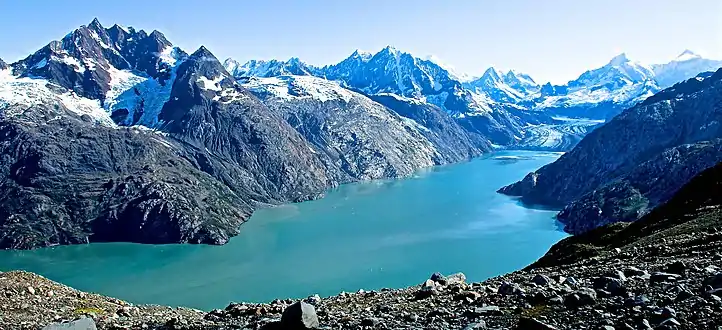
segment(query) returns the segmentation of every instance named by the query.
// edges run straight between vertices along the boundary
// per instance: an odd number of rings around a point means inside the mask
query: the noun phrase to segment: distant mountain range
[[[390,93],[421,100],[436,105],[458,117],[483,112],[493,112],[496,106],[514,106],[533,111],[543,111],[548,115],[580,118],[607,119],[661,90],[681,81],[694,77],[701,72],[714,71],[722,66],[722,61],[706,59],[687,49],[669,63],[648,65],[630,60],[625,54],[618,55],[604,66],[584,72],[577,78],[564,85],[540,84],[527,74],[512,70],[503,73],[493,67],[486,70],[482,76],[468,81],[464,81],[438,63],[427,59],[418,58],[389,46],[374,54],[356,51],[338,64],[316,67],[306,64],[296,57],[286,61],[273,60],[267,61],[253,60],[241,65],[231,58],[224,62],[227,69],[236,77],[269,77],[283,75],[311,75],[342,82],[344,86],[362,91],[367,94]],[[474,100],[468,103],[459,100]]]

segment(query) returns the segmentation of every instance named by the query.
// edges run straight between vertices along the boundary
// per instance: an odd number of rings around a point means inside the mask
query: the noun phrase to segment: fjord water
[[[332,295],[339,292],[409,286],[422,282],[433,272],[464,272],[471,281],[479,281],[524,267],[545,253],[550,246],[567,235],[558,230],[553,211],[524,208],[515,199],[495,193],[498,188],[522,178],[527,173],[555,160],[559,154],[519,151],[504,151],[468,162],[429,169],[412,178],[369,182],[345,185],[331,191],[323,199],[259,210],[243,227],[240,235],[223,246],[183,245],[148,245],[117,243],[54,247],[29,251],[0,251],[0,270],[22,269],[35,272],[78,289],[116,297],[133,302],[193,307],[203,309],[222,308],[232,301],[269,301],[276,298],[300,298],[311,294]]]

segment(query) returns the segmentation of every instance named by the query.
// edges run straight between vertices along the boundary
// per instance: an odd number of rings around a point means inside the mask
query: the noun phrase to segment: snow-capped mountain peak
[[[238,61],[228,58],[223,62],[223,66],[234,76],[239,78],[244,77],[272,77],[282,75],[310,75],[318,69],[307,64],[296,57],[292,57],[286,61],[272,60],[251,60],[241,65]]]
[[[501,72],[494,67],[490,67],[483,73],[480,79],[485,81],[488,82],[501,82],[502,80],[501,76],[502,76]]]
[[[690,50],[687,49],[674,59],[673,62],[682,62],[692,60],[699,59],[703,58],[700,55],[695,53]]]
[[[664,88],[669,87],[676,83],[694,77],[701,72],[715,71],[722,66],[722,61],[704,58],[700,55],[693,52],[687,49],[674,59],[668,63],[664,64],[657,64],[652,67],[656,76],[656,80],[660,86]]]
[[[612,58],[609,63],[610,66],[620,66],[625,64],[626,63],[630,62],[629,58],[627,57],[626,53],[622,53]]]
[[[396,48],[390,45],[388,45],[382,49],[379,53],[380,54],[390,54],[394,56],[396,56],[402,53],[403,53]]]

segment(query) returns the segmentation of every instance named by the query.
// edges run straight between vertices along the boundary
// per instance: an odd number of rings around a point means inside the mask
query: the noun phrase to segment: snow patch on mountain
[[[295,76],[287,75],[277,77],[261,78],[253,77],[243,84],[244,87],[256,93],[273,95],[275,97],[285,99],[291,99],[310,98],[324,102],[338,100],[348,102],[355,96],[352,92],[342,87],[336,82],[320,78],[308,76]]]
[[[116,127],[116,125],[105,110],[100,105],[99,100],[93,100],[81,97],[70,91],[66,91],[61,87],[53,84],[44,79],[14,76],[10,69],[0,71],[0,114],[5,116],[16,117],[23,115],[24,111],[33,106],[43,105],[60,104],[68,110],[79,116],[88,116],[93,119],[96,123],[110,127]]]
[[[695,77],[698,74],[703,72],[714,71],[722,67],[722,61],[716,60],[706,59],[690,50],[686,50],[670,62],[666,64],[653,65],[653,69],[656,76],[656,80],[662,88],[670,87],[678,82]]]
[[[117,110],[124,109],[128,111],[126,118],[118,124],[127,125],[143,125],[149,127],[155,127],[159,124],[158,117],[165,103],[169,100],[173,83],[175,81],[178,65],[182,64],[182,60],[176,57],[172,57],[176,65],[172,68],[170,78],[166,81],[162,82],[145,76],[144,74],[127,70],[119,70],[111,66],[108,71],[111,77],[110,85],[110,89],[106,95],[106,99],[104,103],[104,107],[110,114]]]
[[[202,88],[208,90],[216,91],[221,92],[222,88],[220,84],[223,79],[225,79],[224,75],[220,75],[219,77],[212,79],[208,79],[207,77],[203,76],[198,77],[197,82],[200,83]]]

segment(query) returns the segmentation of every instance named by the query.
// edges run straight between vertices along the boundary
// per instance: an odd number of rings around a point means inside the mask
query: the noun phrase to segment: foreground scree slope
[[[276,300],[266,304],[232,303],[225,309],[206,312],[188,309],[156,306],[136,306],[116,299],[80,292],[30,273],[12,272],[0,274],[0,306],[3,310],[0,328],[17,329],[35,329],[60,320],[76,320],[80,314],[89,317],[101,329],[402,329],[676,329],[715,330],[722,326],[722,270],[719,265],[722,260],[722,199],[717,193],[722,187],[722,165],[717,165],[697,176],[681,189],[665,204],[657,208],[637,222],[612,224],[559,242],[540,260],[525,269],[477,283],[468,283],[462,273],[446,276],[436,274],[416,287],[347,293],[325,298],[310,296],[300,305],[296,300]],[[75,322],[91,322],[87,319]]]

